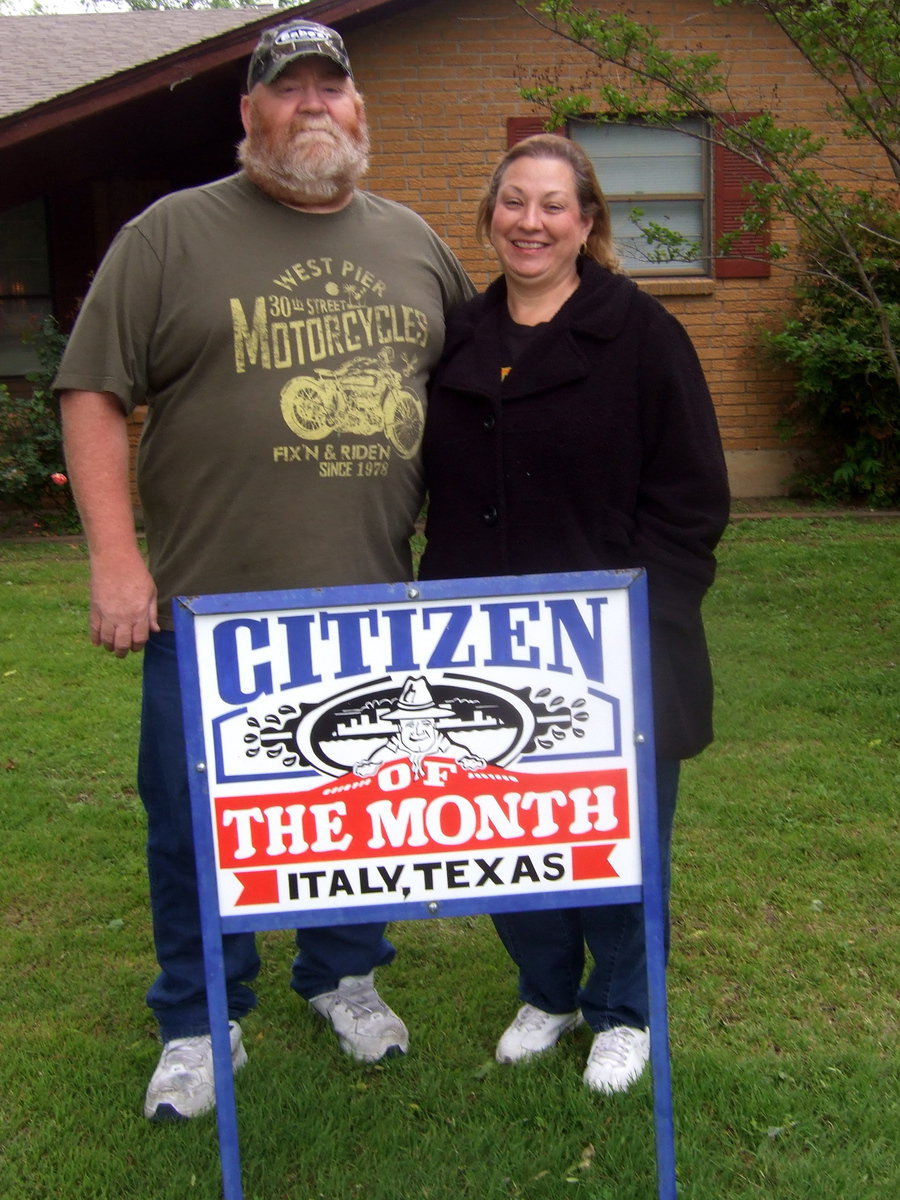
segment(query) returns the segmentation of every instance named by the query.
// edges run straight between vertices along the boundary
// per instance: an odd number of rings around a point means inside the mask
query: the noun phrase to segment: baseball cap
[[[258,83],[271,83],[288,64],[304,56],[317,55],[326,57],[335,63],[352,79],[352,72],[349,59],[342,39],[337,32],[329,27],[310,21],[301,20],[283,24],[266,30],[262,35],[251,57],[248,74],[248,91]]]

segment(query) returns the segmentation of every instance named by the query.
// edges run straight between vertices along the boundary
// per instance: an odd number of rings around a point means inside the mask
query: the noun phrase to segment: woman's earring
[[[583,256],[587,254],[587,249],[588,249],[586,240],[581,245],[579,249],[579,254]]]

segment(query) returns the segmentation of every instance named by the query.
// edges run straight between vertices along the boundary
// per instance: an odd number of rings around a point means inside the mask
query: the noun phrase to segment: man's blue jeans
[[[580,1008],[588,1025],[596,1032],[622,1024],[642,1029],[649,1024],[649,1015],[642,905],[632,904],[497,914],[492,918],[503,943],[519,969],[519,990],[522,1001],[550,1013],[568,1013]],[[657,797],[666,954],[669,944],[670,851],[680,765],[679,761],[657,761]],[[581,982],[585,964],[585,945],[593,957],[593,965],[583,986]]]
[[[147,1002],[158,1018],[162,1040],[207,1033],[209,1026],[183,721],[174,632],[153,634],[144,652],[142,717],[137,782],[148,820],[147,853],[153,928],[157,957],[161,971],[147,993]],[[363,975],[394,958],[394,949],[384,938],[383,923],[297,930],[298,953],[293,964],[291,987],[306,999],[334,989],[344,975]],[[260,965],[253,933],[226,934],[222,938],[230,1018],[241,1019],[257,1002],[249,984],[256,978]]]

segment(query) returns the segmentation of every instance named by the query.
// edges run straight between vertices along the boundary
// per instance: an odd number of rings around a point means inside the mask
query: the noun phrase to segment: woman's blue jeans
[[[642,905],[630,904],[498,914],[492,918],[506,949],[519,968],[519,990],[522,1001],[549,1013],[569,1013],[580,1008],[587,1023],[595,1032],[621,1025],[643,1028],[650,1024]],[[661,760],[657,761],[657,798],[666,954],[669,944],[670,851],[680,766],[679,761]],[[586,948],[590,951],[594,962],[582,987]]]
[[[147,1002],[158,1018],[162,1040],[207,1033],[209,1024],[180,689],[174,632],[153,634],[144,652],[142,714],[137,783],[148,818],[147,855],[154,939],[160,972],[147,994]],[[293,964],[291,987],[306,999],[334,989],[344,975],[363,975],[394,958],[394,949],[384,938],[384,923],[297,930],[298,953]],[[239,1019],[257,1004],[249,984],[256,978],[260,965],[253,933],[224,934],[223,947],[230,1018]]]

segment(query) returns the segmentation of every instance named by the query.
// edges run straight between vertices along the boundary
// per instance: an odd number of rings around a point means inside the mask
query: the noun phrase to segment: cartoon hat
[[[338,65],[348,77],[353,78],[350,62],[343,40],[335,30],[315,22],[299,20],[265,30],[252,54],[248,74],[248,92],[258,83],[270,84],[291,63],[305,56],[316,55],[326,57]]]
[[[436,704],[424,677],[408,677],[403,687],[399,700],[392,707],[391,711],[385,715],[386,719],[394,721],[398,720],[424,718],[434,718],[457,715],[450,706]]]

